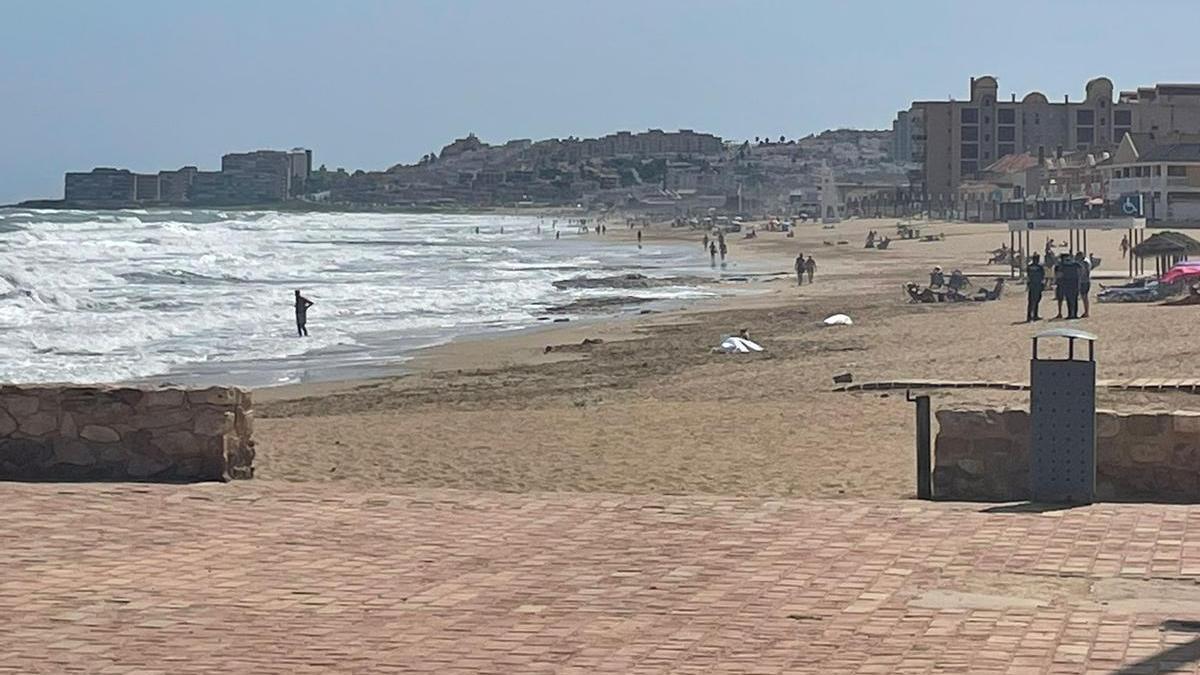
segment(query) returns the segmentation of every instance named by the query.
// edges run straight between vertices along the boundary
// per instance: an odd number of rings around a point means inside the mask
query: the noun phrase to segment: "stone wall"
[[[0,386],[0,479],[37,480],[138,480],[171,481],[222,480],[253,477],[254,445],[252,439],[253,413],[250,393],[236,388],[218,387],[202,389],[69,386],[8,386]]]
[[[1101,500],[1200,502],[1200,412],[1183,411],[1123,413],[1097,410],[1097,498]],[[1029,412],[1018,409],[989,410],[944,409],[936,412],[939,428],[935,443],[933,485],[935,498],[955,500],[1013,501],[1029,499]]]

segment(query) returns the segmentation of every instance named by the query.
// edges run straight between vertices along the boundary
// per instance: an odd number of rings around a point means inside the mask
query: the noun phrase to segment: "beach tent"
[[[1187,261],[1176,264],[1169,269],[1160,277],[1160,282],[1164,284],[1173,284],[1177,282],[1191,283],[1200,278],[1200,261]]]

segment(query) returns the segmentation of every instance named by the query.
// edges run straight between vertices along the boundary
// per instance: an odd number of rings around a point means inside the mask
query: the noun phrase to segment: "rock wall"
[[[1097,498],[1101,500],[1200,502],[1200,412],[1183,411],[1123,413],[1097,410]],[[1029,412],[1018,409],[988,410],[943,409],[936,412],[939,428],[935,443],[933,485],[935,498],[957,500],[1008,501],[1025,500],[1030,497],[1029,472]]]
[[[202,389],[69,386],[9,386],[0,386],[0,479],[37,480],[136,480],[171,481],[222,480],[253,477],[254,444],[252,438],[253,416],[250,392],[235,388],[217,387]]]

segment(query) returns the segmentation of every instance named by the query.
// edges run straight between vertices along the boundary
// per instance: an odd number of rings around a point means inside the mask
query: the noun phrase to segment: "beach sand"
[[[985,265],[990,250],[1009,240],[1004,224],[928,223],[925,233],[945,233],[944,241],[894,240],[887,252],[862,248],[868,229],[894,234],[895,219],[847,221],[829,231],[816,224],[801,225],[795,238],[760,230],[757,240],[729,235],[731,257],[779,271],[779,277],[748,284],[759,293],[728,296],[668,312],[641,314],[457,341],[419,353],[413,375],[365,381],[293,386],[256,391],[258,477],[271,480],[332,480],[365,487],[423,486],[512,491],[601,491],[637,493],[711,493],[751,495],[905,497],[915,493],[913,408],[899,392],[833,393],[833,375],[849,371],[857,381],[918,378],[1027,381],[1032,333],[1067,324],[1096,333],[1100,379],[1200,376],[1189,327],[1200,308],[1092,303],[1092,319],[1024,324],[1024,287],[1013,283],[999,302],[931,305],[909,305],[901,288],[904,281],[926,282],[932,265],[963,269],[979,287],[1008,269]],[[1100,406],[1120,409],[1200,409],[1193,395],[1100,392]],[[933,391],[933,408],[963,404],[1024,405],[1027,393],[974,390]],[[1121,232],[1089,234],[1090,249],[1104,259],[1093,280],[1093,296],[1107,276],[1126,276],[1118,249]],[[759,355],[711,354],[722,337],[743,328],[767,349]],[[817,256],[816,284],[797,288],[790,268],[797,251]],[[645,231],[645,242],[691,240],[702,257],[699,232],[657,226]],[[610,226],[605,245],[633,245],[631,231]],[[844,312],[856,322],[852,327],[823,327],[823,317]],[[1054,316],[1052,294],[1042,304],[1044,316]],[[1032,244],[1040,251],[1045,234]]]

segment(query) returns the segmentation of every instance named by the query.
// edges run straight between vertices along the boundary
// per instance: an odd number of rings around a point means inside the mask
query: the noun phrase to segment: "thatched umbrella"
[[[1189,255],[1200,253],[1200,242],[1187,235],[1172,231],[1164,231],[1152,235],[1132,248],[1132,253],[1140,258],[1154,257],[1156,261],[1156,275],[1160,275],[1180,260],[1186,260]]]

